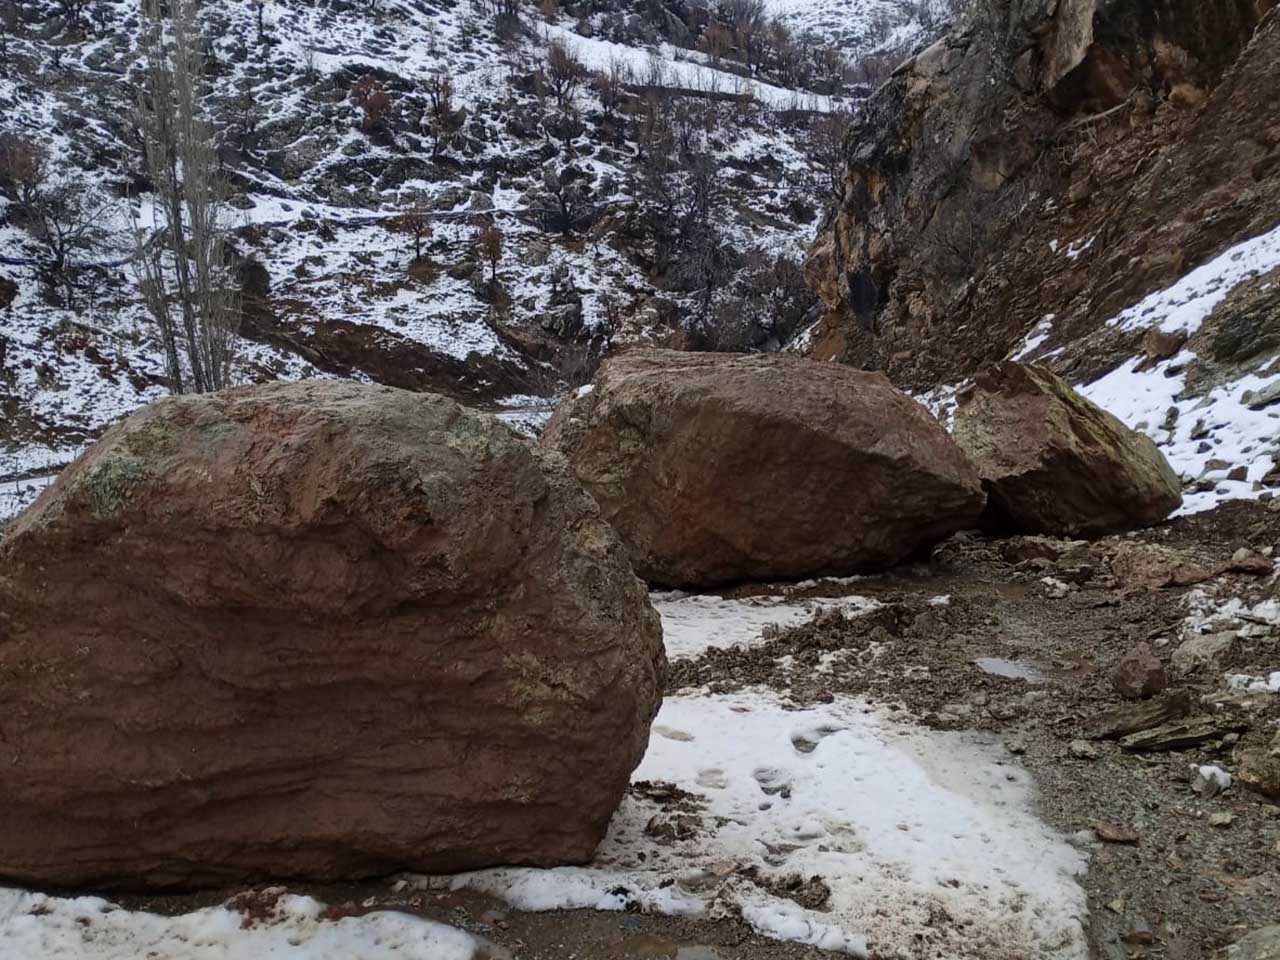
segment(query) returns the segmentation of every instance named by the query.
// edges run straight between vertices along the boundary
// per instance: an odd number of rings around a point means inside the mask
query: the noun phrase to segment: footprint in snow
[[[718,768],[709,768],[698,772],[696,779],[697,784],[705,788],[714,789],[725,789],[728,785],[728,779],[724,771]]]
[[[753,775],[763,793],[767,795],[781,795],[783,799],[789,799],[791,794],[791,783],[788,777],[787,772],[776,768],[760,767],[753,771]]]
[[[798,753],[805,754],[813,753],[821,740],[843,729],[842,727],[824,725],[822,726],[795,731],[791,735],[791,741],[794,748]]]
[[[654,733],[667,739],[680,742],[689,742],[695,739],[694,735],[682,730],[677,729],[661,725],[655,725],[652,729]]]

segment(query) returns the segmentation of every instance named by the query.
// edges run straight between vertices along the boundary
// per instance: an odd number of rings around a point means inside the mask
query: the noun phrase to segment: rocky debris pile
[[[1045,367],[1006,362],[991,367],[958,397],[953,433],[957,443],[975,463],[988,494],[988,524],[1008,531],[1066,536],[1093,535],[1150,525],[1163,520],[1182,503],[1180,481],[1153,441],[1087,400]]]
[[[567,455],[576,474],[628,545],[637,574],[652,582],[672,586],[706,586],[749,580],[846,573],[887,567],[977,521],[985,501],[974,468],[927,410],[891,386],[882,375],[780,355],[697,354],[635,349],[609,359],[593,383],[557,410],[541,441]]]
[[[0,765],[0,876],[53,885],[193,886],[275,876],[333,879],[385,873],[398,868],[451,871],[502,863],[545,865],[589,860],[645,749],[666,673],[660,623],[616,536],[557,454],[529,445],[493,419],[438,397],[350,383],[304,382],[162,401],[117,424],[16,521],[0,551],[0,699],[5,705],[5,762]]]

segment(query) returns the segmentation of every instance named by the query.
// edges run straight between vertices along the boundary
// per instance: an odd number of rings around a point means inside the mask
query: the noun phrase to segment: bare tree
[[[161,333],[173,393],[213,391],[229,385],[237,340],[240,308],[225,261],[225,246],[230,224],[225,199],[226,186],[219,174],[212,131],[199,106],[204,84],[196,15],[196,0],[144,0],[143,75],[138,111],[147,167],[155,191],[151,211],[151,231],[135,221],[135,270],[149,310]]]
[[[55,177],[47,149],[43,145],[15,136],[0,137],[0,193],[11,198],[16,206],[16,219],[43,247],[42,274],[52,293],[61,292],[66,306],[74,306],[76,282],[82,265],[77,261],[102,246],[108,237],[104,219],[112,203],[99,190],[80,180]]]
[[[552,42],[548,48],[547,59],[547,80],[562,111],[567,107],[586,75],[583,65],[566,45],[557,40]]]
[[[264,20],[265,6],[265,0],[253,0],[256,14],[256,39],[258,44],[261,45],[265,42],[265,24]]]
[[[497,282],[497,270],[502,258],[504,237],[500,228],[495,224],[489,224],[481,230],[477,242],[477,247],[481,257],[490,264],[491,272],[491,282]]]
[[[838,197],[842,194],[847,168],[846,137],[853,124],[854,116],[853,111],[845,106],[817,117],[809,132],[809,143],[813,156],[821,166],[830,185],[833,196]]]
[[[112,202],[89,185],[79,181],[66,181],[42,191],[30,212],[31,233],[44,247],[46,259],[43,265],[46,281],[52,289],[61,288],[68,308],[75,306],[75,291],[79,270],[76,261],[79,256],[88,255],[102,246],[108,238],[105,219]]]
[[[0,192],[12,198],[20,208],[29,209],[34,205],[41,191],[48,182],[51,174],[48,151],[42,145],[15,135],[7,134],[0,137]]]
[[[616,57],[611,59],[607,71],[598,72],[594,77],[593,86],[600,100],[605,118],[611,120],[615,119],[625,96],[630,73],[628,66]]]
[[[397,215],[386,221],[385,226],[388,231],[409,236],[412,240],[415,262],[421,259],[423,241],[429,239],[433,233],[433,227],[431,211],[421,200],[414,200]]]
[[[78,29],[84,27],[84,12],[89,0],[58,0],[57,4],[69,29]]]
[[[432,153],[433,159],[438,159],[442,152],[445,139],[456,130],[457,118],[453,104],[454,86],[451,78],[444,74],[435,74],[428,83],[427,90],[430,107],[429,127],[433,145]]]

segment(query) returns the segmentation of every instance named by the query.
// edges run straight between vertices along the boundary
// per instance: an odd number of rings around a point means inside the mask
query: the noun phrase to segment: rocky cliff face
[[[901,385],[922,389],[963,379],[982,364],[1008,356],[1039,323],[1044,325],[1035,347],[1076,380],[1099,374],[1142,346],[1143,325],[1107,323],[1151,291],[1162,289],[1233,244],[1263,234],[1280,222],[1280,22],[1273,0],[1227,0],[1222,3],[1054,0],[977,0],[956,30],[902,66],[876,94],[846,141],[848,169],[841,200],[829,213],[806,266],[827,310],[807,346],[812,354],[885,370]],[[1180,342],[1154,348],[1169,357]]]

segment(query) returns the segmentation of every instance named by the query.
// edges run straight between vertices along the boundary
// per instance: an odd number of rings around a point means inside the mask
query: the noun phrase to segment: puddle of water
[[[984,672],[993,675],[1007,678],[1024,680],[1030,683],[1042,683],[1048,680],[1046,674],[1039,668],[1023,661],[992,657],[984,657],[974,660],[975,665]]]

